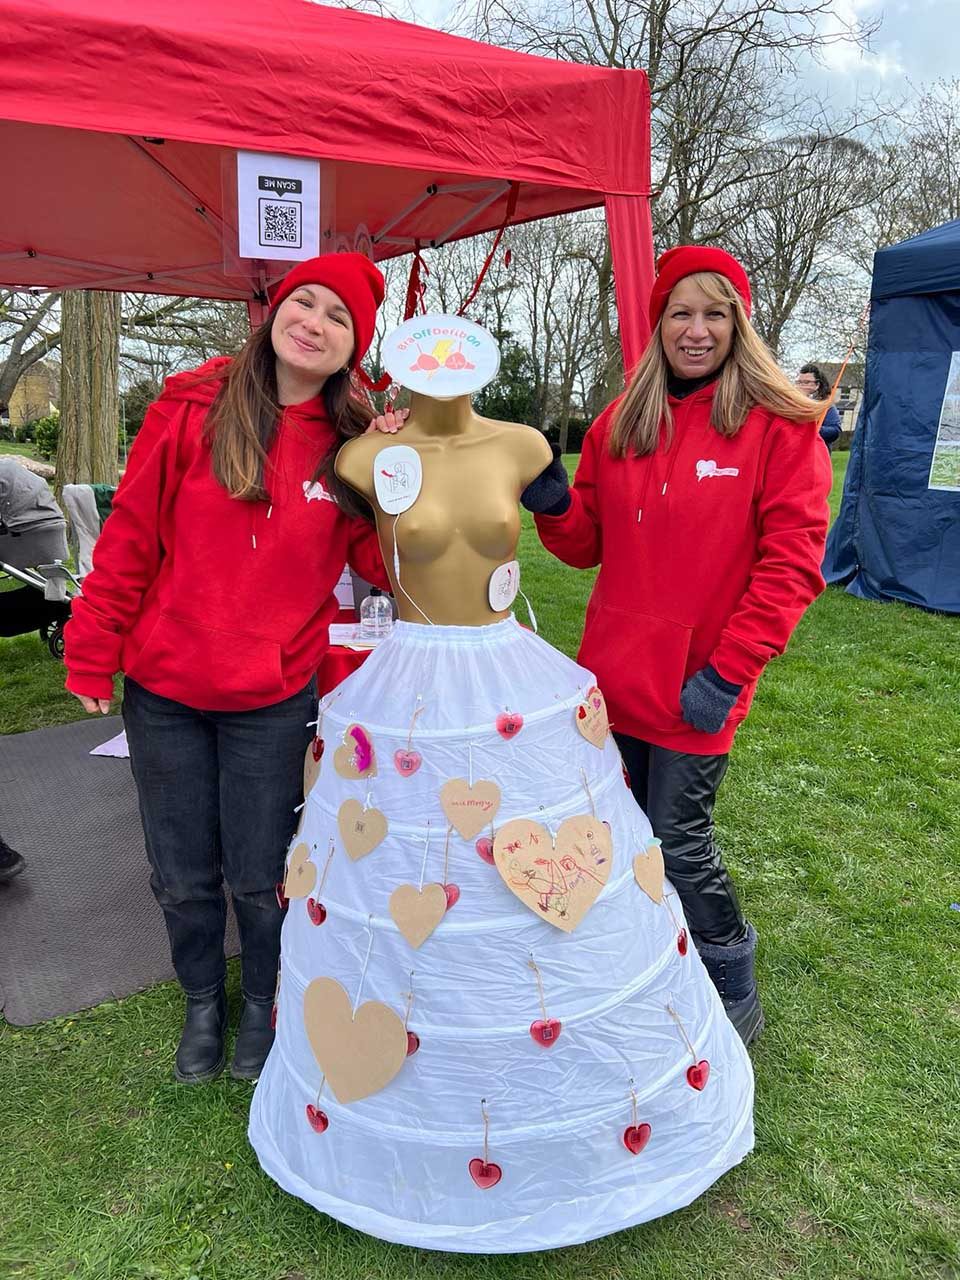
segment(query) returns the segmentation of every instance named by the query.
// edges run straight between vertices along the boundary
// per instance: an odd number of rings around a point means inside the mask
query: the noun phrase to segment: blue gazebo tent
[[[960,220],[955,220],[875,254],[865,384],[859,423],[853,441],[840,512],[828,539],[823,572],[828,582],[845,584],[848,592],[869,600],[897,600],[934,610],[960,614]]]

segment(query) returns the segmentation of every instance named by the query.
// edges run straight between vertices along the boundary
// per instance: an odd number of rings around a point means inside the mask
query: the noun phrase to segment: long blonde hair
[[[714,272],[699,272],[686,277],[713,301],[729,304],[734,322],[732,347],[718,378],[711,411],[711,424],[721,436],[733,437],[754,407],[761,407],[791,421],[816,421],[823,407],[800,392],[778,367],[773,356],[751,325],[740,297],[726,277]],[[668,400],[668,377],[670,369],[662,344],[661,325],[658,321],[615,415],[609,442],[610,454],[616,458],[649,454],[658,447],[662,425],[668,441],[672,438],[673,417]]]

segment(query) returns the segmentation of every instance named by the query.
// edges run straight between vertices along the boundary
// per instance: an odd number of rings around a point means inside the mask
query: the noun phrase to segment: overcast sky
[[[909,93],[908,81],[916,85],[941,77],[949,79],[960,75],[960,63],[957,56],[957,34],[960,29],[960,0],[891,0],[834,0],[835,27],[839,30],[844,20],[883,20],[865,55],[853,44],[836,44],[823,51],[823,68],[811,66],[809,75],[818,88],[828,85],[839,101],[847,102],[882,91],[898,98]],[[444,28],[455,8],[455,0],[409,0],[397,10],[410,12],[414,22]]]

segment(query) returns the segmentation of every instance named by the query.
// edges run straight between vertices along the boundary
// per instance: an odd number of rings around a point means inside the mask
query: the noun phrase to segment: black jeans
[[[225,977],[224,940],[226,913],[223,880],[230,886],[240,934],[242,990],[246,999],[262,1003],[273,1000],[279,957],[279,938],[283,915],[274,890],[283,873],[286,848],[297,824],[295,809],[301,802],[303,758],[314,732],[306,723],[316,717],[316,683],[278,704],[245,712],[202,712],[154,694],[127,677],[122,708],[137,789],[154,894],[164,913],[175,971],[188,997],[215,994]]]
[[[742,941],[746,934],[746,924],[731,877],[725,867],[714,835],[713,812],[717,792],[728,767],[728,755],[700,755],[672,751],[620,733],[615,733],[635,798],[647,814],[656,837],[660,839],[667,874],[678,893],[694,939],[722,946]]]

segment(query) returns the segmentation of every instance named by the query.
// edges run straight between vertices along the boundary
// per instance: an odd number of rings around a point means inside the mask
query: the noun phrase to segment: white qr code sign
[[[320,225],[320,162],[295,157],[240,151],[237,155],[239,257],[287,261],[307,259],[319,255]]]

